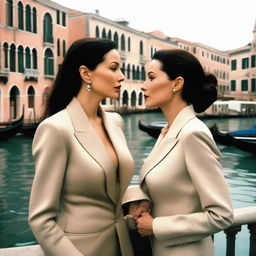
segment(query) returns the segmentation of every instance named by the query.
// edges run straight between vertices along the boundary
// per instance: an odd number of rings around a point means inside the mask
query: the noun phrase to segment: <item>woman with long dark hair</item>
[[[124,75],[121,71],[121,61],[114,42],[106,39],[85,38],[74,42],[68,50],[56,79],[44,113],[44,118],[37,130],[33,142],[33,152],[36,170],[32,188],[29,209],[29,223],[38,242],[46,255],[53,256],[72,256],[133,255],[128,233],[121,206],[121,199],[129,183],[133,173],[133,160],[128,149],[123,132],[123,119],[116,113],[105,113],[99,103],[105,98],[118,99]]]
[[[221,156],[219,151],[207,126],[198,119],[195,112],[200,113],[206,110],[217,98],[217,80],[214,75],[205,73],[199,61],[191,54],[182,50],[174,49],[157,51],[148,67],[147,79],[142,88],[144,93],[146,108],[160,107],[167,120],[167,124],[163,129],[154,147],[142,167],[140,175],[140,187],[130,187],[125,196],[124,204],[137,199],[147,199],[151,201],[151,211],[148,210],[149,204],[145,206],[145,201],[132,203],[130,211],[137,223],[137,229],[141,236],[151,236],[153,256],[214,256],[214,249],[211,235],[231,225],[233,220],[233,214],[231,200],[219,160]]]

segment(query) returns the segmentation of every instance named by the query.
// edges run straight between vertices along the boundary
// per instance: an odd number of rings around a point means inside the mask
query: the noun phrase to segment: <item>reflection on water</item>
[[[34,162],[31,153],[31,148],[32,140],[21,136],[17,136],[7,141],[0,142],[0,241],[0,247],[20,246],[35,243],[33,235],[27,223],[28,202],[31,185],[34,173]],[[223,171],[229,186],[233,202],[235,208],[250,206],[254,206],[256,202],[256,157],[232,147],[217,145],[222,153],[222,159]],[[151,150],[156,140],[150,137],[145,133],[138,129],[138,120],[141,119],[145,122],[149,122],[163,120],[163,115],[160,113],[141,114],[127,115],[123,116],[125,124],[125,133],[130,150],[135,160],[135,174],[132,182],[137,183],[140,168],[144,160]],[[256,124],[256,118],[245,118],[247,119],[211,120],[204,121],[209,127],[216,122],[221,130],[229,130],[246,129]],[[248,255],[248,243],[248,232],[244,231],[239,234],[237,240],[237,255]],[[218,234],[215,239],[217,255],[222,256],[224,248],[223,235]]]

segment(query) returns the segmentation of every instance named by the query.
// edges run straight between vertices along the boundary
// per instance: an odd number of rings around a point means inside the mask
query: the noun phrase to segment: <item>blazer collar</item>
[[[161,133],[156,143],[148,157],[144,163],[141,170],[140,181],[142,183],[147,174],[165,158],[172,150],[175,147],[179,140],[178,136],[185,124],[196,116],[192,105],[190,105],[182,109],[176,117],[168,131],[164,137]]]
[[[74,130],[74,134],[76,138],[82,146],[93,159],[100,165],[104,172],[106,177],[106,187],[107,193],[113,202],[116,203],[119,198],[117,191],[116,183],[117,171],[110,156],[108,151],[94,129],[91,125],[85,112],[78,100],[74,97],[73,99],[66,108],[68,112],[72,122]],[[132,167],[129,161],[129,165],[125,161],[127,158],[127,151],[128,153],[128,158],[130,155],[126,145],[122,145],[122,141],[119,137],[123,136],[121,128],[116,125],[103,110],[100,106],[99,109],[99,113],[102,118],[105,128],[115,149],[119,161],[120,183],[120,196],[128,185],[126,181],[128,181],[128,184],[132,175]]]

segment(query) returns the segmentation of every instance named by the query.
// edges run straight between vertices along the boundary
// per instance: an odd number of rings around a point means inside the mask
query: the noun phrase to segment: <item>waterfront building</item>
[[[33,122],[40,117],[44,101],[48,94],[59,65],[61,63],[66,51],[68,36],[68,31],[67,27],[68,23],[68,9],[58,4],[48,0],[0,0],[0,7],[1,11],[0,20],[0,122],[8,121],[19,117],[24,106],[26,122]]]
[[[0,5],[2,12],[0,19],[0,122],[4,122],[20,117],[23,105],[25,110],[25,118],[28,123],[40,118],[46,98],[49,94],[53,80],[60,66],[67,49],[74,40],[84,37],[99,37],[108,38],[116,42],[122,61],[122,70],[126,77],[118,100],[105,99],[101,102],[106,110],[129,111],[144,109],[144,98],[140,88],[146,77],[146,67],[156,50],[163,49],[181,48],[195,55],[201,62],[205,71],[214,73],[219,80],[218,95],[219,100],[247,100],[256,101],[256,23],[253,32],[253,39],[251,43],[238,49],[227,51],[222,51],[203,44],[168,36],[158,30],[148,33],[131,28],[128,21],[123,19],[114,21],[101,16],[98,11],[94,13],[86,13],[69,9],[49,0],[1,0]]]

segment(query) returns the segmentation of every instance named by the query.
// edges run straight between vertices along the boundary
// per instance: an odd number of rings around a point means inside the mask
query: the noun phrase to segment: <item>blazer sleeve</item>
[[[233,221],[233,212],[231,200],[226,182],[222,173],[222,169],[220,164],[218,161],[220,155],[216,145],[210,136],[206,132],[198,131],[199,132],[194,132],[184,138],[183,144],[186,165],[196,191],[197,191],[201,203],[202,211],[194,213],[169,216],[158,217],[153,220],[153,232],[156,239],[161,240],[166,246],[170,246],[187,243],[200,240],[212,234],[229,227]]]
[[[46,254],[48,256],[83,256],[65,235],[63,231],[56,222],[56,219],[59,208],[60,198],[68,155],[67,149],[64,138],[57,127],[51,123],[44,121],[38,128],[33,141],[32,150],[35,161],[35,168],[36,170],[31,192],[29,208],[29,223],[34,234],[38,242]]]

